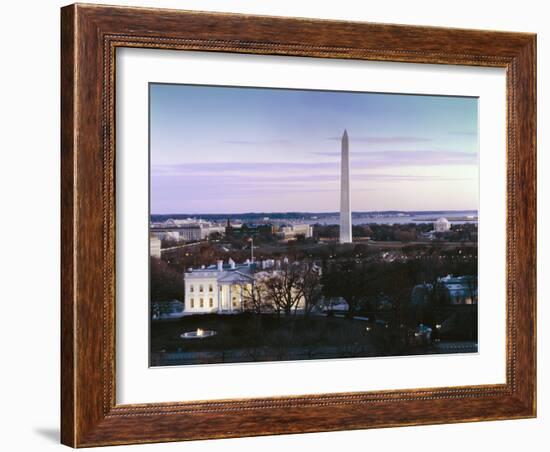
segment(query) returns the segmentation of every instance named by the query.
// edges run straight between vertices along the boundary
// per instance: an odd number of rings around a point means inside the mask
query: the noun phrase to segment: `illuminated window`
[[[194,300],[192,297],[190,300],[190,307],[193,308],[194,308]]]
[[[203,308],[204,306],[204,299],[202,298],[200,298],[200,307]]]
[[[209,307],[212,308],[213,306],[213,298],[209,298]]]

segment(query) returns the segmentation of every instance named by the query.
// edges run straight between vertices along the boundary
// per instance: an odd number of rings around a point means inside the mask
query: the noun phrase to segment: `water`
[[[445,212],[408,214],[382,214],[378,215],[370,213],[368,214],[352,214],[352,225],[371,224],[385,224],[432,223],[436,220],[442,217],[447,218],[451,224],[478,223],[477,212],[473,211],[449,211]],[[304,220],[310,224],[320,224],[324,225],[339,224],[339,216],[334,216],[324,217],[316,219],[310,219]]]

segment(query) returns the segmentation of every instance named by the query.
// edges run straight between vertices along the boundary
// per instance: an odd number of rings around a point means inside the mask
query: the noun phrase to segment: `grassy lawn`
[[[337,317],[314,316],[306,317],[301,316],[281,317],[266,314],[258,315],[249,314],[221,315],[190,315],[179,320],[152,321],[151,326],[151,366],[172,365],[315,359],[414,355],[420,354],[473,352],[478,349],[474,341],[468,340],[461,347],[447,347],[444,339],[435,346],[430,342],[416,342],[410,339],[411,329],[395,327],[386,327],[382,324],[362,320]],[[216,331],[216,335],[199,339],[185,340],[180,337],[183,332],[195,331],[199,328]]]
[[[345,349],[351,347],[373,347],[373,336],[377,335],[376,327],[370,326],[367,332],[367,322],[342,318],[311,316],[312,317],[295,316],[288,318],[269,315],[236,314],[238,315],[195,315],[172,321],[157,321],[151,323],[151,352],[170,351],[217,351],[247,348],[300,348],[313,349],[333,347]],[[193,331],[198,328],[217,331],[217,335],[201,339],[189,340],[181,339],[180,335],[187,331]]]

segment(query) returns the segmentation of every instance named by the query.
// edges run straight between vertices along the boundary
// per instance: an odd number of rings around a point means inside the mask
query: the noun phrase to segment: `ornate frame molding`
[[[73,447],[349,429],[517,418],[535,416],[535,271],[536,233],[535,82],[536,36],[526,34],[252,16],[135,8],[77,5],[62,8],[62,411],[62,442]],[[501,67],[507,70],[507,353],[506,384],[287,397],[133,405],[115,405],[115,153],[115,83],[117,47],[137,47],[192,51],[225,52]]]

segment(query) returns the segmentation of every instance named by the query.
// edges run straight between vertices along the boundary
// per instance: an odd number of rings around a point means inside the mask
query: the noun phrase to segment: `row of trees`
[[[352,225],[352,231],[353,237],[360,238],[368,237],[376,241],[411,241],[419,239],[422,233],[426,233],[433,229],[433,224],[429,223],[407,223],[405,224],[376,224]],[[316,224],[314,227],[314,236],[321,238],[339,238],[339,225],[324,225]]]
[[[243,287],[243,296],[244,306],[247,311],[255,313],[273,312],[290,316],[299,309],[308,315],[321,299],[343,298],[349,306],[348,314],[353,317],[358,310],[373,311],[379,310],[379,301],[384,298],[394,310],[400,313],[411,307],[428,312],[438,306],[448,304],[448,298],[445,291],[438,290],[438,277],[448,274],[477,276],[477,255],[465,249],[446,253],[428,254],[415,258],[389,262],[354,258],[322,261],[321,268],[311,260],[296,260],[282,263],[276,270],[259,272],[255,275],[254,284]],[[157,301],[176,299],[181,299],[185,289],[181,272],[161,260],[151,259],[151,299]],[[415,307],[411,301],[412,290],[418,283],[434,289],[427,292],[422,303]],[[473,277],[472,284],[478,281]]]
[[[467,287],[465,298],[469,298],[473,303],[477,303],[477,259],[458,260],[432,256],[426,256],[420,259],[402,261],[369,263],[352,261],[331,263],[324,269],[321,281],[323,297],[341,297],[348,303],[348,316],[353,316],[358,310],[371,312],[370,317],[380,310],[381,300],[385,301],[385,309],[391,309],[397,322],[415,324],[419,322],[434,323],[434,315],[449,306],[450,301],[449,292],[438,279],[449,273],[471,276],[464,280]],[[413,288],[418,285],[427,289],[421,300],[413,300]]]
[[[376,311],[381,298],[386,299],[393,308],[400,311],[412,307],[411,296],[413,288],[419,284],[424,284],[428,287],[432,287],[421,307],[428,310],[449,303],[448,293],[440,287],[439,278],[448,273],[472,275],[472,284],[476,283],[477,267],[475,259],[460,260],[438,256],[426,256],[421,259],[387,262],[371,262],[353,259],[325,262],[322,268],[308,261],[298,261],[285,264],[279,269],[273,272],[264,272],[257,274],[254,285],[245,290],[244,299],[247,310],[258,313],[272,310],[289,315],[296,310],[301,302],[307,315],[321,299],[343,298],[348,306],[348,316],[354,316],[358,310]]]
[[[424,234],[433,230],[433,223],[405,223],[401,224],[378,224],[352,225],[353,238],[363,238],[368,237],[375,241],[387,241],[408,242],[422,239]],[[463,224],[452,225],[451,231],[441,234],[437,234],[439,238],[449,241],[466,241],[477,240],[477,223],[467,223]],[[314,236],[318,238],[339,238],[339,225],[324,225],[316,224],[314,227]]]

